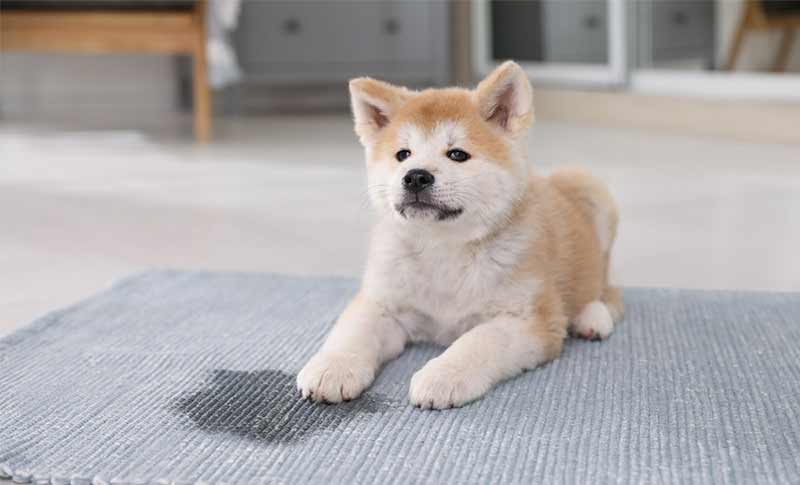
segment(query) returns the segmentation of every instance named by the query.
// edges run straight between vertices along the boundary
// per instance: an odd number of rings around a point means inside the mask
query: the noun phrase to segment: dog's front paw
[[[357,397],[370,385],[374,378],[374,368],[368,361],[353,353],[340,353],[320,352],[315,355],[304,367],[297,376],[297,386],[303,399],[311,399],[318,402],[337,403],[350,400]]]
[[[429,362],[412,377],[409,393],[409,398],[412,405],[426,409],[445,409],[459,407],[484,395],[491,388],[491,383],[479,375],[469,372],[465,369],[445,363],[438,359],[434,359]]]

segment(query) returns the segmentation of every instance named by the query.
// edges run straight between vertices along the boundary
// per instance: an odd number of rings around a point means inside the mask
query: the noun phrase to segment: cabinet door
[[[549,62],[564,63],[607,63],[608,30],[607,6],[605,1],[589,0],[576,1],[548,0],[543,3],[543,19],[545,60]]]
[[[399,62],[418,61],[428,62],[432,59],[434,51],[432,44],[431,8],[427,2],[395,0],[384,1],[382,24],[383,34],[387,37],[391,60]]]
[[[652,60],[657,61],[686,58],[706,58],[709,66],[713,66],[715,41],[714,32],[714,2],[705,0],[675,0],[665,1],[652,2]]]
[[[381,28],[381,6],[380,2],[340,1],[272,1],[250,0],[244,3],[236,41],[244,67],[267,63],[292,64],[372,62],[386,57],[386,46]]]
[[[287,1],[246,0],[235,37],[237,49],[247,80],[271,83],[314,82],[341,82],[356,76],[369,75],[400,83],[420,83],[441,82],[447,78],[448,62],[447,3],[442,1],[394,0],[345,1],[335,0],[301,0]]]

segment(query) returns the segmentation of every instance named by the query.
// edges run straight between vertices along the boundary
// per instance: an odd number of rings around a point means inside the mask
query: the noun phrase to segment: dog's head
[[[370,198],[378,211],[390,217],[405,230],[434,232],[460,239],[473,239],[482,237],[507,218],[524,192],[527,181],[527,167],[524,144],[525,135],[533,119],[532,90],[526,75],[516,63],[506,62],[496,69],[473,90],[455,89],[434,89],[417,92],[368,78],[351,80],[350,88],[356,131],[366,150]]]

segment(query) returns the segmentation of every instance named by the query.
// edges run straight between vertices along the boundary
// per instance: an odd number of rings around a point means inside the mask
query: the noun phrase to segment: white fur
[[[584,338],[593,339],[605,339],[613,332],[613,318],[607,306],[602,301],[593,301],[587,305],[581,312],[576,320],[573,324],[572,329],[575,334]]]
[[[319,352],[311,359],[297,376],[297,384],[303,398],[336,403],[357,397],[373,380],[377,370],[382,363],[401,354],[407,340],[407,336],[401,327],[397,325],[395,318],[378,301],[365,297],[361,304],[348,307],[330,333]]]
[[[515,317],[504,316],[495,318],[472,329],[457,340],[440,356],[428,362],[422,369],[415,373],[410,384],[409,399],[411,403],[424,409],[443,409],[461,406],[482,396],[496,383],[540,364],[544,359],[544,354],[531,335],[529,322]]]
[[[357,353],[339,352],[324,352],[320,351],[311,359],[297,376],[297,383],[303,398],[310,398],[333,403],[347,401],[356,397],[374,380],[375,366]]]
[[[374,233],[367,269],[364,279],[364,291],[372,297],[385,303],[390,312],[397,312],[411,307],[426,318],[409,317],[399,320],[413,341],[431,341],[447,345],[476,325],[503,312],[521,315],[528,313],[538,286],[535,279],[516,284],[511,276],[532,235],[526,228],[511,228],[489,244],[462,245],[454,242],[425,238],[406,237],[389,221],[378,225]]]

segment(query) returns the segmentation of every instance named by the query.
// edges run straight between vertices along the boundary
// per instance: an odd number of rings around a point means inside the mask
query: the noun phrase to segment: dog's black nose
[[[418,193],[431,186],[435,180],[434,176],[426,170],[420,169],[412,169],[407,172],[403,179],[403,185],[405,189],[413,193]]]

